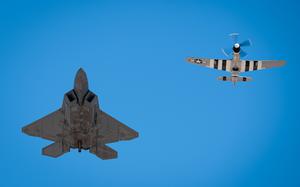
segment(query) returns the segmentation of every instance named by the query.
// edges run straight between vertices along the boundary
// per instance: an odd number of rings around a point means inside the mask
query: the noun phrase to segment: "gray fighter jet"
[[[240,81],[250,81],[253,79],[250,77],[242,77],[238,75],[244,72],[260,70],[269,68],[281,66],[285,64],[285,61],[281,60],[241,60],[240,57],[244,57],[248,54],[241,47],[246,47],[251,45],[251,41],[249,39],[239,43],[238,40],[239,33],[232,33],[230,35],[234,42],[232,48],[222,49],[223,53],[228,57],[231,57],[231,59],[219,59],[197,58],[192,58],[194,57],[187,58],[187,61],[191,63],[218,70],[227,71],[231,73],[231,76],[224,76],[218,77],[218,80],[227,81],[233,82],[235,84]]]
[[[62,107],[54,112],[22,128],[22,132],[23,132],[31,136],[36,136],[53,141],[55,142],[42,149],[42,154],[51,157],[58,157],[70,151],[70,148],[77,149],[80,153],[82,149],[89,150],[89,152],[94,154],[102,159],[112,159],[117,157],[117,152],[106,145],[106,144],[122,140],[129,140],[138,137],[138,133],[112,117],[100,109],[97,96],[88,89],[88,82],[86,74],[83,69],[79,69],[76,75],[75,81],[73,89],[65,94]]]

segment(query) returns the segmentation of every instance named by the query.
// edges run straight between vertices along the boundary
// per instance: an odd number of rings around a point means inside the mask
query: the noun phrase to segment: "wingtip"
[[[33,133],[29,130],[27,126],[24,127],[20,130],[22,130],[22,134],[23,133],[30,136],[34,136],[34,133]]]
[[[139,137],[139,132],[135,131],[132,133],[132,135],[133,136],[126,140],[131,140]]]
[[[126,140],[131,140],[139,137],[139,132],[135,131],[134,131],[131,138],[130,138]]]
[[[193,57],[189,57],[184,60],[187,62],[192,62]]]
[[[286,64],[286,61],[284,60],[280,60],[279,62],[280,66],[282,66]]]

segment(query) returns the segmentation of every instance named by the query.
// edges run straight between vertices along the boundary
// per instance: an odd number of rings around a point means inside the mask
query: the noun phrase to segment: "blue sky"
[[[1,71],[0,78],[2,105],[1,109],[0,128],[2,135],[0,161],[1,186],[131,186],[162,186],[247,187],[284,186],[293,187],[300,186],[300,167],[299,80],[299,3],[291,1],[111,1],[0,1],[0,57]],[[41,156],[41,149],[51,143],[47,140],[31,137],[21,133],[21,128],[33,121],[55,110],[61,106],[64,93],[72,89],[75,73],[81,66],[88,74],[90,89],[98,95],[101,108],[139,132],[140,137],[131,141],[112,144],[110,146],[119,151],[119,159],[104,161],[85,151],[80,154],[75,150],[57,159]],[[228,74],[186,63],[184,59],[190,56],[213,58],[225,58],[220,49],[231,45],[228,33],[239,32],[244,39],[248,38],[252,40],[253,46],[247,49],[248,55],[245,59],[284,59],[288,63],[285,67],[243,74],[254,78],[253,82],[241,83],[234,87],[229,83],[217,81],[215,77]]]

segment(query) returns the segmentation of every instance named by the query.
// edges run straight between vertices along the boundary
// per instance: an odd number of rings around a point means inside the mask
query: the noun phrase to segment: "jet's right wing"
[[[186,59],[187,61],[188,62],[210,68],[219,70],[228,71],[230,72],[231,70],[231,66],[232,62],[231,60],[219,59],[215,59],[199,58],[195,58],[191,57]]]
[[[60,108],[58,110],[34,122],[22,128],[22,132],[27,134],[31,136],[35,136],[43,138],[54,141],[58,140],[57,139],[57,135],[62,133],[63,128],[62,123],[63,125],[64,116]]]
[[[97,122],[98,132],[98,136],[101,142],[105,144],[114,142],[122,140],[129,140],[138,137],[138,132],[130,128],[124,124],[115,119],[103,111],[99,110],[98,108],[97,115]]]

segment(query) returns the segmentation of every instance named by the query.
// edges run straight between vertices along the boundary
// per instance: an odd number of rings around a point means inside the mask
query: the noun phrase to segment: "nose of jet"
[[[77,71],[74,83],[74,89],[78,95],[83,96],[88,90],[88,82],[87,77],[85,71],[81,68]]]

